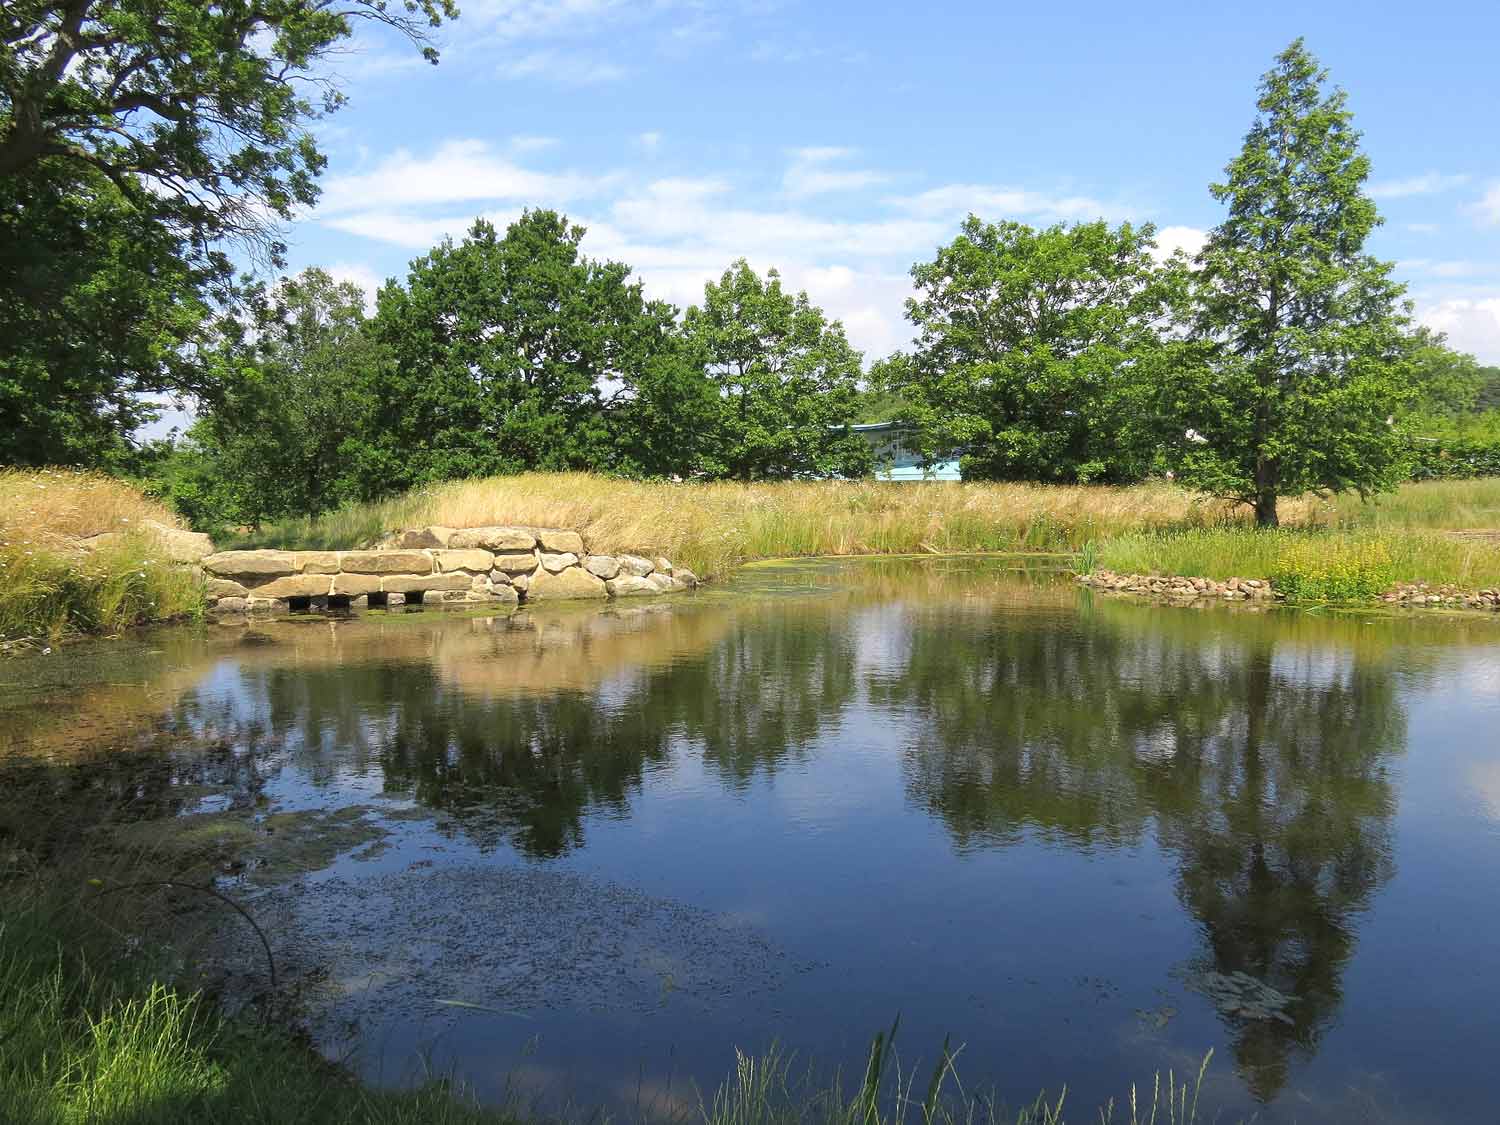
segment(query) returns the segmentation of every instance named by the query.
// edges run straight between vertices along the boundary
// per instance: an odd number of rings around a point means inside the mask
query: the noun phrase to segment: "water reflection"
[[[22,745],[54,755],[26,776],[104,799],[133,784],[149,808],[170,812],[173,785],[218,777],[248,801],[279,771],[335,796],[357,777],[439,814],[440,829],[485,854],[507,848],[538,862],[586,852],[601,823],[628,824],[648,795],[694,772],[721,794],[752,801],[858,736],[895,765],[907,811],[946,831],[954,862],[1035,843],[1128,866],[1150,848],[1164,853],[1198,951],[1178,964],[1177,979],[1213,1003],[1249,1092],[1271,1103],[1337,1021],[1362,921],[1378,891],[1394,878],[1398,771],[1408,741],[1408,699],[1462,641],[1494,644],[1494,628],[1244,612],[1151,611],[979,566],[904,564],[783,570],[750,576],[751,587],[666,608],[297,625],[171,641],[136,691],[108,683],[70,695],[61,717],[29,705],[8,711],[9,779],[20,777]],[[1249,1017],[1210,985],[1241,972],[1288,999],[1283,1018]],[[57,765],[68,730],[109,731],[110,767],[79,770]],[[186,753],[171,735],[190,734],[203,749]],[[1424,643],[1441,627],[1444,647]]]

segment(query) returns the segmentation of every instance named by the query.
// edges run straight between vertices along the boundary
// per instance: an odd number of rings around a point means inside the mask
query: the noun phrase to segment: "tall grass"
[[[702,574],[721,574],[745,560],[771,557],[990,550],[1075,550],[1086,541],[1129,531],[1218,525],[1243,519],[1222,502],[1205,501],[1166,483],[1125,488],[1012,484],[936,483],[911,486],[870,481],[668,483],[623,481],[581,473],[529,475],[449,482],[378,503],[268,526],[233,545],[321,549],[369,545],[390,531],[433,524],[454,527],[506,524],[570,527],[583,532],[592,550],[660,552]]]
[[[0,639],[27,637],[54,639],[70,633],[111,632],[136,624],[199,613],[203,603],[201,581],[191,572],[173,565],[148,528],[152,522],[175,528],[182,525],[170,511],[129,484],[97,474],[60,470],[0,470]],[[84,547],[83,540],[108,533],[112,537],[91,550]]]
[[[1118,573],[1198,576],[1220,580],[1236,577],[1270,578],[1283,591],[1306,600],[1333,601],[1354,600],[1379,594],[1399,582],[1425,582],[1471,589],[1500,587],[1500,546],[1493,542],[1461,538],[1428,531],[1407,532],[1376,528],[1345,531],[1258,530],[1239,528],[1208,528],[1165,534],[1130,534],[1106,541],[1098,547],[1098,565]]]

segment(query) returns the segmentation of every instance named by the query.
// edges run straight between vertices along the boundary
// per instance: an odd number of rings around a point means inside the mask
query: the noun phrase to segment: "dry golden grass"
[[[660,553],[705,575],[721,574],[749,558],[990,550],[1076,550],[1088,541],[1126,532],[1238,524],[1247,517],[1222,502],[1202,500],[1169,483],[1124,487],[974,483],[895,484],[866,481],[669,483],[624,481],[581,473],[533,474],[443,483],[381,503],[272,526],[238,544],[315,548],[363,546],[394,530],[434,524],[455,527],[510,524],[575,528],[583,533],[592,551]]]
[[[163,504],[144,495],[137,487],[100,474],[59,469],[26,470],[0,469],[0,542],[24,541],[55,544],[108,532],[133,530],[149,519],[175,528],[184,526],[175,514]]]

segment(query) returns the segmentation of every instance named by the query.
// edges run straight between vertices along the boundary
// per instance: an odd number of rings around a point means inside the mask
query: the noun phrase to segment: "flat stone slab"
[[[200,565],[209,573],[217,576],[234,578],[258,576],[268,578],[297,573],[300,565],[297,552],[270,550],[240,550],[214,553],[203,558]]]
[[[532,576],[527,593],[528,601],[555,599],[603,599],[609,597],[605,582],[575,566],[557,573],[541,570]]]
[[[537,542],[536,536],[530,529],[508,526],[487,526],[457,530],[447,543],[450,548],[481,548],[497,552],[528,551],[534,548]]]
[[[432,552],[424,550],[394,550],[382,551],[369,551],[345,552],[340,554],[341,571],[347,573],[386,574],[410,574],[431,573],[433,566]]]

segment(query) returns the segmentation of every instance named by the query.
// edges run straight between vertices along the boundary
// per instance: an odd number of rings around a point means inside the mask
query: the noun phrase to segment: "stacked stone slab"
[[[662,558],[589,554],[579,532],[559,529],[499,526],[458,529],[434,526],[403,532],[383,549],[352,551],[301,551],[255,550],[218,552],[202,559],[211,604],[217,614],[284,613],[300,606],[320,609],[332,604],[364,609],[373,601],[395,606],[419,602],[424,605],[485,604],[507,605],[561,599],[591,599],[664,594],[696,587],[696,576]]]

